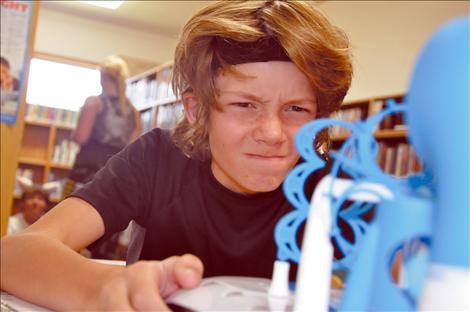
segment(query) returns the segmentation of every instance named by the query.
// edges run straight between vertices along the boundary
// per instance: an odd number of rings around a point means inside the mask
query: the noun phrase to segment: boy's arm
[[[1,241],[1,288],[17,296],[34,303],[56,310],[156,310],[167,309],[161,298],[179,287],[195,287],[202,277],[202,264],[196,257],[189,255],[169,258],[161,262],[154,261],[140,262],[128,267],[121,267],[97,263],[85,258],[76,252],[102,236],[104,232],[104,224],[98,212],[88,203],[78,198],[68,198],[62,202],[22,233],[4,237]]]

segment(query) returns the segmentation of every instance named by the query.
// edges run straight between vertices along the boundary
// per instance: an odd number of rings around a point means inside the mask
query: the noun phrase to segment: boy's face
[[[47,202],[45,197],[46,196],[40,193],[35,192],[25,195],[24,199],[23,208],[23,212],[25,220],[30,224],[34,223],[36,221],[43,215],[47,208]]]
[[[276,189],[283,181],[288,172],[298,162],[299,156],[294,145],[294,137],[298,129],[307,122],[316,117],[316,96],[307,77],[291,62],[276,61],[240,64],[235,66],[238,71],[250,77],[241,78],[229,73],[221,73],[216,79],[216,87],[220,93],[217,99],[221,110],[211,109],[209,129],[209,141],[212,155],[211,166],[214,175],[219,182],[234,192],[247,193],[268,192]]]

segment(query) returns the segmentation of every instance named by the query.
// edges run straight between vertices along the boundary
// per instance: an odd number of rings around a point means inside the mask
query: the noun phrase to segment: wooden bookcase
[[[422,165],[409,141],[407,129],[404,121],[404,117],[402,113],[398,113],[387,117],[381,121],[375,132],[375,137],[379,144],[379,151],[377,157],[377,162],[385,173],[396,176],[406,176],[422,170]],[[331,117],[347,121],[354,121],[363,120],[377,113],[386,107],[386,101],[393,98],[399,105],[403,102],[404,96],[403,94],[394,95],[379,97],[356,101],[343,103],[338,111],[334,113]],[[349,135],[349,131],[343,128],[335,127],[330,130],[330,135],[332,139],[332,149],[337,150]]]
[[[70,126],[57,125],[50,123],[42,122],[26,121],[25,126],[24,133],[20,149],[19,164],[20,167],[26,167],[27,166],[34,167],[33,181],[36,183],[44,183],[49,181],[49,174],[55,170],[66,171],[70,170],[73,166],[69,163],[53,162],[53,155],[54,147],[62,141],[65,140],[70,140],[71,133],[74,128]]]
[[[140,111],[142,122],[142,131],[146,132],[156,127],[165,129],[169,129],[173,127],[177,121],[182,115],[182,102],[176,98],[171,87],[172,67],[172,63],[166,63],[127,80],[127,94],[130,100],[136,108]]]
[[[23,121],[22,117],[25,110],[26,87],[23,87],[19,99],[19,106],[16,123],[11,125],[2,123],[0,125],[0,178],[1,182],[0,195],[0,237],[5,235],[13,201],[13,192],[15,181],[15,169],[17,166],[17,160],[20,148],[20,142],[23,135]],[[25,61],[23,71],[24,72],[22,84],[27,87],[29,72],[29,66],[34,47],[36,30],[39,13],[39,3],[35,1],[31,1],[33,13],[32,12],[27,49],[25,56]],[[15,24],[11,26],[15,29]]]
[[[23,135],[21,141],[16,175],[23,175],[32,179],[34,183],[44,183],[54,181],[60,181],[67,177],[69,172],[72,167],[75,155],[78,150],[71,141],[71,134],[75,127],[76,120],[70,120],[66,123],[59,123],[52,119],[33,117],[27,115],[31,112],[32,105],[28,105],[24,122]],[[18,209],[18,199],[21,197],[20,192],[15,186],[12,214],[16,213]],[[60,110],[40,107],[50,117],[51,113],[56,113]],[[52,202],[57,202],[61,197],[57,195],[51,198]],[[67,112],[76,116],[79,112]],[[57,193],[61,193],[59,189]]]

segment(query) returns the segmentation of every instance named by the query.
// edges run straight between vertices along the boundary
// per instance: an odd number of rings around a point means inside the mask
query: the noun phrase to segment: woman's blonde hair
[[[173,132],[172,137],[176,145],[188,156],[203,159],[210,159],[210,150],[208,140],[208,123],[211,107],[217,107],[216,96],[215,79],[221,68],[233,71],[230,66],[237,63],[236,57],[240,58],[238,63],[249,62],[249,53],[263,53],[272,54],[273,60],[282,59],[277,49],[298,67],[309,79],[316,93],[318,104],[317,117],[326,117],[339,107],[350,86],[352,77],[352,69],[349,42],[343,31],[331,24],[324,15],[308,3],[300,1],[271,1],[222,1],[212,4],[196,13],[187,23],[184,28],[175,52],[173,79],[172,84],[177,95],[181,95],[188,90],[192,90],[199,100],[196,123],[191,126],[186,118],[180,121]],[[328,142],[328,134],[324,133],[321,139],[317,138],[317,146]],[[222,46],[227,44],[234,47],[235,55]]]
[[[107,75],[114,78],[117,83],[119,99],[119,107],[121,115],[126,115],[130,111],[129,109],[130,103],[127,98],[126,93],[126,80],[128,77],[128,68],[126,63],[123,59],[118,56],[113,55],[107,57],[100,63],[99,68],[101,75]]]

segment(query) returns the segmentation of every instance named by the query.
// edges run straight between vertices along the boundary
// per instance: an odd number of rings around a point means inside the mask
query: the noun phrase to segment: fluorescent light
[[[112,9],[116,9],[122,5],[124,1],[125,0],[117,1],[100,1],[97,0],[93,1],[79,1],[86,4],[87,4],[105,8]]]

